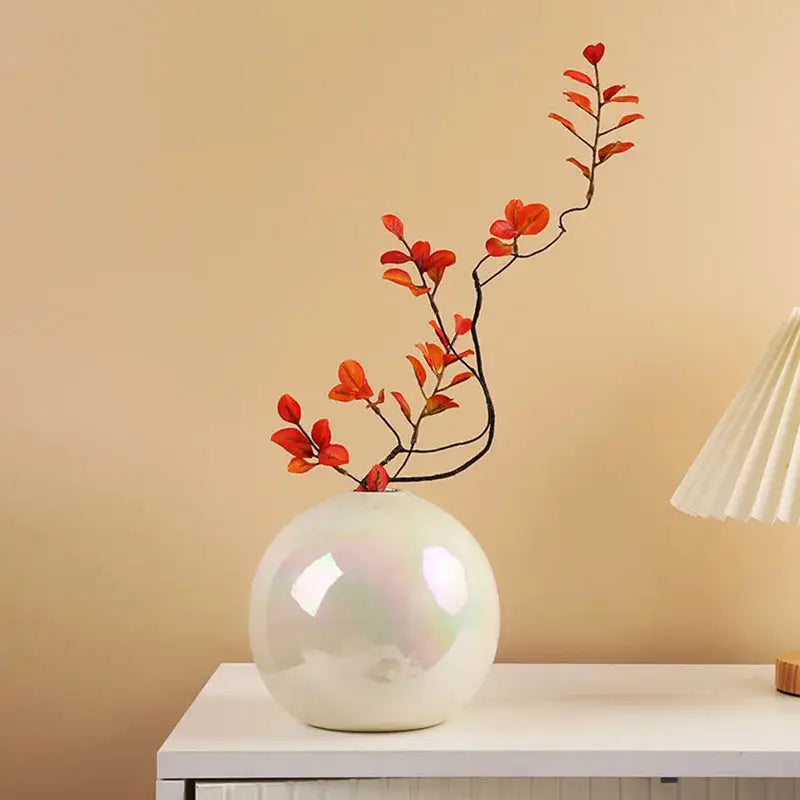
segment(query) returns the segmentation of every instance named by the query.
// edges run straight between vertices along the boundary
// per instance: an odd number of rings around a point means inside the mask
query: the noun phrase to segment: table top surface
[[[428,730],[386,734],[339,733],[314,729],[296,722],[273,701],[252,664],[221,664],[158,752],[159,778],[239,779],[369,777],[704,776],[800,777],[800,698],[779,694],[773,688],[773,666],[764,665],[570,665],[496,664],[474,702],[450,721]]]

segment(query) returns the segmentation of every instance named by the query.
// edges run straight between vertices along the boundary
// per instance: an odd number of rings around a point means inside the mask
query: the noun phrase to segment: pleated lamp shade
[[[764,523],[783,522],[793,524],[800,522],[800,329],[800,308],[795,308],[786,323],[780,328],[759,365],[736,395],[672,497],[672,505],[690,515],[722,519],[731,518],[742,521],[753,519]]]

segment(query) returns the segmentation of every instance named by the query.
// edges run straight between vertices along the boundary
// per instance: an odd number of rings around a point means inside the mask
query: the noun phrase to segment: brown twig
[[[475,306],[472,317],[472,336],[475,350],[476,366],[475,375],[483,390],[487,411],[487,421],[481,433],[469,440],[424,451],[429,453],[443,451],[475,442],[486,436],[486,440],[478,452],[457,466],[446,471],[425,475],[402,476],[398,474],[407,464],[412,455],[424,452],[415,448],[418,431],[418,424],[402,465],[392,478],[391,482],[418,482],[440,480],[460,473],[482,458],[489,450],[493,442],[496,426],[496,414],[484,371],[482,354],[477,327],[483,305],[483,288],[504,272],[519,259],[527,259],[543,253],[556,244],[567,231],[564,221],[571,214],[589,209],[594,195],[596,170],[600,163],[597,158],[599,144],[601,111],[604,104],[601,96],[598,66],[594,64],[595,88],[597,99],[597,114],[590,114],[595,120],[595,131],[592,145],[586,142],[591,148],[592,156],[585,202],[581,205],[572,207],[562,211],[558,218],[558,233],[546,245],[526,254],[515,252],[505,264],[485,279],[480,279],[479,270],[490,256],[483,256],[471,272],[476,296]],[[439,322],[440,318],[434,300],[430,298]]]

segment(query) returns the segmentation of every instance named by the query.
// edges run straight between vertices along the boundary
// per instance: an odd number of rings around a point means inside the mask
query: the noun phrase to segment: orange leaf
[[[362,366],[358,361],[352,359],[348,359],[340,363],[338,370],[338,376],[341,383],[346,387],[355,392],[359,391],[367,384],[365,372]]]
[[[318,458],[320,464],[328,466],[341,466],[349,462],[349,454],[347,450],[344,446],[337,444],[330,444],[319,451]]]
[[[320,419],[315,422],[311,431],[311,436],[314,443],[321,449],[327,447],[331,441],[331,434],[329,422],[327,419]]]
[[[470,318],[466,318],[457,313],[454,315],[455,335],[464,335],[472,330],[472,321]]]
[[[412,365],[416,379],[420,387],[424,386],[427,376],[424,368],[419,360],[414,355],[407,355],[406,357]]]
[[[473,374],[470,372],[462,372],[453,377],[450,382],[447,388],[452,387],[473,377]]]
[[[441,394],[434,394],[427,400],[425,412],[428,416],[437,414],[449,409],[459,407],[457,403],[448,396]]]
[[[387,214],[382,217],[383,226],[390,232],[395,235],[398,239],[402,239],[404,235],[404,226],[400,218],[392,214]]]
[[[288,394],[283,394],[279,399],[277,406],[279,416],[285,421],[294,424],[298,424],[301,419],[301,408],[299,404],[293,397]]]
[[[445,273],[445,266],[435,266],[426,270],[425,273],[431,280],[436,287],[441,283]]]
[[[459,360],[459,358],[463,359],[469,356],[474,355],[474,351],[470,349],[464,351],[457,354],[453,353],[446,353],[444,357],[444,366],[448,366],[453,363]]]
[[[548,118],[556,120],[573,133],[577,133],[575,125],[568,119],[552,111],[548,116]]]
[[[340,384],[335,386],[330,390],[328,395],[329,399],[340,402],[350,402],[356,399],[354,395],[347,390]]]
[[[603,57],[605,51],[605,47],[603,43],[593,44],[587,45],[583,51],[583,55],[590,64],[594,65],[598,64]]]
[[[445,333],[442,329],[438,324],[436,320],[430,320],[429,323],[435,332],[438,338],[442,345],[446,349],[450,347],[450,343]]]
[[[291,455],[296,457],[307,458],[313,456],[313,450],[311,442],[304,433],[294,428],[283,428],[272,434],[271,441],[277,444],[285,450]]]
[[[314,468],[318,464],[310,462],[303,458],[299,457],[294,457],[289,461],[287,469],[291,473],[299,474],[307,472]]]
[[[625,85],[612,85],[603,90],[602,96],[604,101],[607,102],[611,100],[618,92],[625,88]]]
[[[410,255],[398,250],[391,250],[383,253],[380,259],[380,263],[384,265],[389,264],[399,264],[406,263],[412,260]]]
[[[413,424],[411,418],[411,410],[409,405],[403,394],[398,391],[392,391],[391,394],[394,398],[408,422]]]
[[[330,399],[345,402],[361,399],[371,399],[373,392],[367,381],[363,368],[360,363],[354,360],[345,360],[339,365],[338,374],[340,383],[332,388],[328,395]]]
[[[566,91],[562,93],[568,98],[569,102],[573,103],[590,115],[594,116],[594,114],[590,99],[584,95],[574,92]]]
[[[621,127],[628,124],[638,120],[645,119],[644,115],[637,113],[634,114],[624,115],[617,124],[617,127]]]
[[[615,154],[624,152],[634,147],[634,143],[630,142],[623,142],[617,141],[606,145],[599,150],[598,157],[599,162],[602,163]]]
[[[549,223],[550,214],[548,206],[538,203],[526,205],[519,212],[518,217],[517,230],[520,235],[532,235],[540,233]]]
[[[493,237],[493,238],[488,239],[485,245],[487,252],[490,256],[497,257],[513,254],[513,246],[500,241],[499,239]]]
[[[362,485],[355,491],[381,492],[385,491],[389,483],[389,476],[383,465],[377,464],[370,469],[364,480]]]
[[[420,351],[429,367],[435,374],[439,375],[443,369],[444,365],[445,355],[444,351],[436,343],[428,343],[424,344],[417,344],[416,346]]]
[[[409,288],[412,293],[415,297],[430,292],[429,287],[415,285],[408,272],[402,269],[396,268],[391,268],[384,271],[383,278],[399,285]]]
[[[581,83],[591,86],[594,86],[592,79],[584,73],[576,70],[566,70],[563,75]]]
[[[585,177],[588,179],[590,178],[590,172],[589,168],[577,159],[573,157],[566,159],[568,162],[573,164],[578,167]]]
[[[626,95],[622,96],[618,95],[612,98],[609,102],[632,103],[639,103],[639,97],[632,95]]]

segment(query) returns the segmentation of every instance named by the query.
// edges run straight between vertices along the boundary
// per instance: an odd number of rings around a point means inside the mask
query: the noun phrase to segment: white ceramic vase
[[[267,550],[255,574],[251,591],[249,628],[252,653],[265,684],[276,701],[300,721],[317,727],[354,731],[410,730],[439,724],[469,702],[485,680],[495,655],[499,632],[499,600],[492,570],[479,544],[460,522],[433,504],[403,490],[380,493],[346,493],[334,497],[300,514],[284,527]]]

